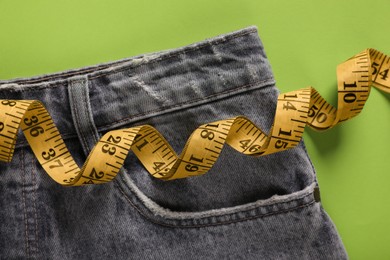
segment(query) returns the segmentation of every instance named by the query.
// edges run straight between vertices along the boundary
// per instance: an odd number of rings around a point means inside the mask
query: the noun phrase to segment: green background
[[[0,1],[0,79],[27,77],[95,64],[149,52],[178,47],[251,25],[257,25],[276,78],[278,88],[284,92],[312,85],[330,102],[336,105],[336,65],[370,46],[390,55],[390,2],[385,0],[353,1],[328,0],[324,1],[292,1],[258,0],[222,1],[213,0],[189,1],[178,0],[150,1],[79,1],[36,1]],[[307,130],[304,135],[308,150],[317,171],[324,207],[335,223],[346,247],[351,259],[390,259],[390,194],[389,155],[388,146],[390,142],[390,95],[373,90],[364,110],[358,117],[323,133]]]

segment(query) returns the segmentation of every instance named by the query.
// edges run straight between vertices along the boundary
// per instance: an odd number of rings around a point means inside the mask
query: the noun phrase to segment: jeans
[[[149,174],[131,151],[115,180],[105,184],[76,187],[63,187],[46,175],[20,130],[13,159],[10,163],[0,163],[0,259],[249,259],[347,259],[347,254],[333,223],[321,205],[315,171],[302,141],[293,149],[261,157],[246,156],[225,145],[219,158],[212,168],[205,175],[169,181],[158,180]],[[235,31],[217,36],[182,47],[138,56],[107,63],[41,76],[0,81],[0,99],[38,99],[46,106],[76,162],[81,167],[90,151],[102,135],[111,130],[148,124],[154,127],[165,137],[179,155],[189,136],[201,124],[243,115],[268,133],[273,122],[278,92],[269,63],[255,25]]]

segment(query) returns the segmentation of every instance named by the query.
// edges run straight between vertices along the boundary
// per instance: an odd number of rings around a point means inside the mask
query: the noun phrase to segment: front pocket
[[[227,145],[224,146],[218,159],[210,170],[205,175],[169,181],[163,181],[155,178],[148,173],[135,155],[131,151],[126,160],[122,171],[117,178],[120,190],[127,200],[147,212],[148,218],[156,217],[171,221],[183,221],[192,225],[205,225],[214,222],[227,222],[237,219],[246,219],[256,216],[261,216],[300,207],[313,201],[312,190],[316,182],[314,170],[305,149],[302,141],[297,147],[278,153],[260,157],[254,157],[243,155]],[[272,124],[276,103],[277,91],[274,85],[257,88],[206,103],[138,121],[136,125],[150,124],[156,128],[167,140],[175,151],[180,154],[189,136],[201,124],[243,115],[267,132]],[[133,201],[134,197],[138,197],[138,202]]]
[[[189,228],[203,227],[217,225],[224,225],[237,222],[252,220],[278,214],[281,214],[307,207],[316,202],[316,196],[314,195],[317,184],[314,182],[303,190],[286,195],[275,195],[268,199],[257,201],[236,206],[194,212],[176,211],[163,207],[152,200],[139,190],[125,172],[122,168],[120,177],[115,181],[119,191],[126,201],[140,213],[143,217],[152,222],[163,226]]]

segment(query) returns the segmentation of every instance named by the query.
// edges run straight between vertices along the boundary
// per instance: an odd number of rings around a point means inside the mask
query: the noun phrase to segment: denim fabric
[[[34,258],[41,259],[346,259],[347,255],[336,229],[314,192],[318,187],[315,173],[302,141],[296,148],[263,157],[245,156],[226,145],[213,168],[206,175],[170,181],[162,181],[151,176],[132,152],[118,175],[111,183],[78,187],[63,187],[52,180],[44,171],[34,156],[23,135],[19,133],[13,162],[0,164],[0,255],[2,259]],[[81,166],[100,136],[110,130],[148,124],[154,126],[169,142],[179,155],[190,135],[199,125],[209,122],[243,115],[268,132],[273,121],[278,91],[256,27],[252,26],[246,28],[214,37],[183,47],[137,56],[108,63],[41,76],[0,81],[0,99],[37,99],[43,102],[52,116],[76,162]]]

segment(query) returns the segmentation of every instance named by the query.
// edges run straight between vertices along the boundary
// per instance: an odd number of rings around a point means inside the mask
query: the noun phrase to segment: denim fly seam
[[[102,185],[66,188],[58,185],[45,174],[20,132],[13,161],[1,167],[0,190],[0,217],[9,228],[1,228],[4,235],[0,239],[1,257],[16,258],[21,257],[65,259],[103,259],[115,257],[119,259],[139,258],[146,259],[213,259],[217,258],[234,259],[346,259],[347,255],[334,225],[314,195],[314,189],[318,186],[313,166],[302,142],[295,148],[279,153],[261,157],[245,156],[225,145],[217,162],[209,172],[202,176],[163,182],[150,176],[131,152],[115,181]],[[52,116],[76,161],[80,167],[98,139],[109,130],[148,124],[160,131],[179,155],[191,133],[200,125],[217,120],[243,115],[267,132],[272,125],[278,92],[271,69],[255,26],[214,37],[182,47],[146,54],[93,66],[35,77],[0,81],[0,99],[37,99],[43,102]]]

